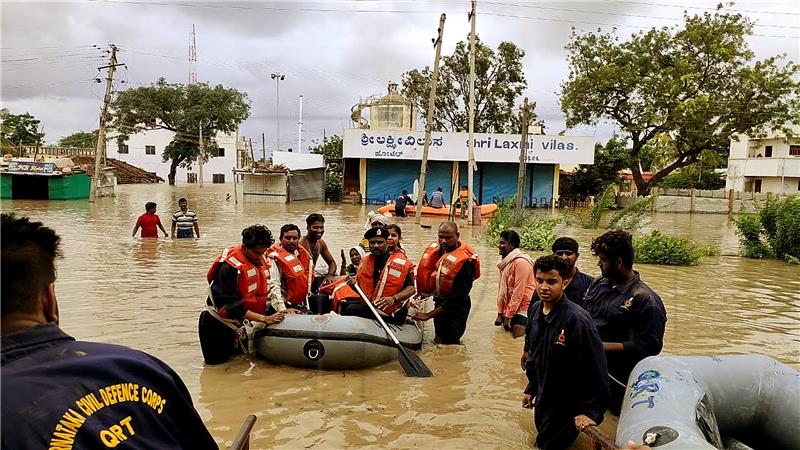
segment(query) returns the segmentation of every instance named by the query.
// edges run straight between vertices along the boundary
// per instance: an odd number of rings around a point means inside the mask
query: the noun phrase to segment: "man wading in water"
[[[307,234],[300,239],[300,245],[306,249],[311,255],[313,264],[316,270],[316,276],[311,287],[311,294],[317,294],[320,285],[330,283],[335,280],[337,271],[337,265],[329,250],[327,245],[322,238],[325,230],[324,226],[325,220],[321,214],[313,213],[308,216],[306,220],[307,226]],[[321,255],[323,259],[324,265],[318,260]],[[321,269],[324,273],[319,273]]]

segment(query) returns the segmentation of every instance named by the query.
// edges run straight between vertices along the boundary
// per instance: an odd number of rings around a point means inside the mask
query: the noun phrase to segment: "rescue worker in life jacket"
[[[307,311],[307,300],[310,292],[310,288],[314,278],[314,269],[309,252],[303,247],[298,244],[301,236],[299,226],[292,224],[286,224],[280,228],[279,242],[270,247],[267,253],[270,263],[269,280],[270,292],[276,292],[276,297],[271,303],[272,308],[279,312],[288,310],[288,312]]]
[[[369,243],[369,254],[363,257],[355,277],[348,277],[348,285],[353,286],[357,283],[367,297],[384,317],[385,322],[401,325],[405,322],[408,312],[405,301],[414,294],[413,270],[414,264],[400,251],[389,253],[387,243],[388,232],[381,228],[371,228],[365,232],[364,237]],[[360,296],[347,298],[342,304],[340,311],[342,315],[351,315],[369,318],[375,318]]]
[[[269,291],[269,271],[270,265],[264,254],[274,241],[268,228],[262,225],[253,225],[242,230],[242,244],[225,249],[212,265],[207,274],[207,278],[212,295],[208,302],[222,319],[241,321],[245,319],[270,325],[283,321],[285,311],[277,312],[270,304],[280,297],[279,287]],[[199,326],[201,347],[205,361],[209,364],[217,364],[225,361],[235,352],[237,333],[207,311],[202,311]],[[268,303],[268,296],[273,300]]]
[[[448,345],[458,344],[465,331],[471,307],[470,293],[474,280],[480,278],[480,265],[474,250],[467,244],[459,240],[458,225],[451,221],[444,221],[438,228],[438,241],[426,247],[417,270],[417,289],[420,296],[434,296],[434,309],[428,313],[416,312],[415,319],[423,321],[434,319],[436,337],[434,342]]]

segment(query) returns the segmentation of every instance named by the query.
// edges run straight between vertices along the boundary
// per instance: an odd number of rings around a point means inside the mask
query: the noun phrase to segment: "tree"
[[[562,87],[561,106],[570,127],[580,124],[593,124],[607,120],[615,122],[631,141],[631,170],[639,195],[645,195],[669,173],[698,161],[703,151],[727,155],[730,143],[740,133],[758,137],[770,130],[778,130],[791,136],[790,125],[800,123],[798,66],[790,62],[779,65],[785,54],[757,61],[744,38],[752,32],[753,23],[742,15],[722,13],[720,6],[716,12],[692,16],[685,14],[683,27],[655,29],[633,35],[629,41],[622,42],[613,34],[574,34],[567,47],[570,72]],[[648,182],[644,181],[640,164],[643,151],[656,139],[663,163]]]
[[[0,109],[0,142],[3,153],[18,153],[20,145],[27,146],[40,145],[44,139],[45,134],[40,131],[40,121],[36,119],[32,114],[26,113],[17,115],[10,113],[6,108]]]
[[[598,143],[595,147],[595,155],[594,164],[580,165],[573,174],[563,177],[559,187],[560,197],[572,199],[582,199],[588,196],[599,196],[608,185],[613,183],[620,184],[622,180],[617,172],[629,166],[630,162],[628,143],[618,136],[613,136],[604,146]]]
[[[519,117],[513,110],[516,101],[527,85],[523,70],[522,62],[525,52],[512,42],[501,42],[496,52],[484,44],[476,37],[475,125],[475,131],[481,133],[520,133]],[[433,130],[446,131],[468,130],[469,72],[469,41],[457,43],[454,53],[449,56],[442,56],[437,87],[436,110],[433,120]],[[426,117],[433,69],[426,67],[422,70],[414,69],[402,75],[402,94],[413,102],[422,116]],[[535,113],[532,121],[536,122]]]
[[[341,199],[343,188],[343,167],[342,163],[343,151],[343,144],[342,137],[337,135],[333,135],[311,149],[311,153],[323,155],[326,168],[325,191],[325,198],[337,201]]]
[[[199,83],[187,85],[167,83],[162,77],[154,84],[120,92],[111,105],[112,110],[110,128],[118,133],[118,143],[123,144],[131,134],[151,129],[165,129],[175,133],[173,140],[165,147],[162,157],[164,162],[171,161],[170,170],[168,177],[170,186],[175,184],[175,175],[177,167],[187,167],[199,158],[206,162],[216,147],[214,138],[218,132],[233,133],[249,115],[250,107],[245,93],[219,85],[212,87],[205,83]],[[199,149],[199,131],[201,123],[204,137],[204,149]]]
[[[95,148],[98,134],[97,130],[90,132],[81,131],[74,133],[59,140],[58,145],[62,147],[89,148]]]

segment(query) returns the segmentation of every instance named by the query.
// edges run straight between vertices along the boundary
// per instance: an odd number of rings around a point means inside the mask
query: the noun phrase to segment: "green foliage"
[[[74,133],[59,140],[58,145],[62,147],[87,148],[96,148],[96,141],[98,134],[97,130],[91,132],[87,132],[81,131]]]
[[[599,196],[609,184],[621,185],[621,179],[617,172],[630,166],[630,150],[625,139],[615,135],[604,145],[596,144],[594,165],[580,165],[574,173],[560,178],[559,192],[561,197],[572,199],[582,199],[588,196]]]
[[[688,266],[697,265],[702,257],[718,253],[717,249],[707,246],[702,246],[688,239],[661,233],[660,231],[654,230],[648,235],[642,236],[634,240],[634,249],[637,262],[650,264],[669,265]]]
[[[783,199],[769,198],[763,208],[757,213],[742,213],[737,218],[736,223],[742,249],[743,256],[753,258],[775,258],[793,261],[800,258],[800,196],[791,196]]]
[[[2,153],[6,153],[17,154],[19,150],[19,145],[30,146],[41,144],[44,139],[44,133],[40,132],[40,121],[27,112],[23,114],[11,114],[6,108],[0,109],[0,146],[2,146]]]
[[[527,87],[522,62],[525,51],[510,42],[501,42],[496,51],[485,45],[476,37],[476,51],[475,116],[474,121],[475,131],[479,133],[520,133],[519,118],[513,111],[516,100]],[[469,69],[469,41],[457,42],[454,54],[447,56],[442,56],[435,103],[436,109],[433,120],[433,130],[456,131],[468,129]],[[413,69],[403,74],[401,93],[415,104],[422,117],[426,116],[429,100],[432,69],[426,66],[423,70]],[[535,113],[532,122],[536,122]]]
[[[800,86],[798,64],[784,61],[785,55],[755,61],[746,39],[752,32],[754,23],[744,15],[724,13],[721,5],[716,12],[691,16],[685,14],[683,26],[655,28],[632,35],[627,41],[621,41],[615,32],[579,34],[575,31],[567,48],[570,71],[561,88],[561,105],[568,127],[609,120],[616,123],[631,141],[631,169],[639,195],[648,195],[651,188],[673,171],[700,161],[704,152],[727,156],[732,137],[739,133],[756,136],[778,129],[791,137],[791,124],[800,124]],[[646,183],[641,175],[647,158],[652,158],[654,166],[663,164]]]
[[[166,146],[162,156],[164,161],[171,161],[169,184],[175,184],[175,174],[177,166],[186,167],[198,159],[208,160],[217,146],[214,140],[218,132],[235,133],[239,126],[249,115],[250,107],[247,101],[247,95],[232,88],[226,88],[221,85],[211,86],[205,83],[196,83],[188,85],[167,83],[162,77],[156,83],[120,92],[112,104],[110,128],[118,133],[118,143],[124,143],[131,134],[151,129],[164,129],[176,132],[173,140]],[[204,148],[199,147],[199,131],[202,123]]]
[[[343,189],[343,167],[342,162],[343,142],[340,136],[334,135],[311,149],[311,153],[320,154],[324,156],[326,171],[325,188],[325,198],[335,201],[341,200]]]
[[[667,189],[690,189],[715,190],[724,188],[725,184],[725,180],[711,168],[707,167],[701,170],[696,163],[683,169],[672,173],[668,175],[658,183],[658,186]]]
[[[605,187],[603,193],[591,208],[587,217],[583,220],[582,227],[589,229],[596,229],[600,227],[600,223],[605,212],[615,206],[615,186],[611,184]]]
[[[635,202],[627,206],[615,214],[610,220],[607,226],[610,229],[617,229],[634,230],[640,227],[646,215],[653,211],[658,195],[652,194],[646,197],[637,199]]]
[[[524,210],[520,213],[515,210],[515,198],[513,197],[502,202],[490,220],[485,235],[488,243],[492,246],[496,246],[501,232],[508,229],[513,229],[519,233],[522,249],[540,251],[549,250],[556,237],[554,231],[555,227],[559,222],[557,218],[537,216],[531,210]]]

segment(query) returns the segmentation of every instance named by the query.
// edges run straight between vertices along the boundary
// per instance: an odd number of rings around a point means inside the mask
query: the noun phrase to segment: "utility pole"
[[[303,117],[302,119],[303,111],[303,95],[299,95],[299,111],[298,134],[298,142],[297,149],[298,153],[302,153],[302,135]]]
[[[521,112],[521,120],[520,120],[522,127],[520,144],[519,165],[517,191],[516,196],[516,211],[521,212],[523,208],[523,202],[524,186],[526,170],[526,163],[528,135],[528,131],[531,114],[528,98],[525,97]]]
[[[265,135],[266,134],[262,133],[262,158],[264,163],[266,164],[266,152],[265,139]]]
[[[279,82],[285,79],[285,75],[279,72],[270,74],[272,79],[276,80],[276,145],[277,151],[280,151],[280,123],[279,112],[280,108],[279,104],[280,102],[279,87]]]
[[[476,0],[472,0],[471,5],[471,12],[468,17],[471,23],[470,44],[470,55],[469,59],[470,71],[469,81],[470,85],[468,111],[469,109],[468,150],[468,213],[467,224],[473,225],[473,208],[474,200],[473,196],[474,182],[473,177],[475,169],[474,142],[475,97],[475,44],[476,22]]]
[[[203,187],[203,167],[204,153],[203,130],[202,120],[199,124],[199,181],[200,187]]]
[[[99,122],[98,137],[95,152],[94,175],[91,183],[89,201],[94,203],[98,195],[99,182],[102,175],[102,170],[101,165],[104,166],[106,162],[106,128],[108,109],[111,99],[114,73],[117,66],[124,66],[124,64],[118,64],[116,57],[117,47],[111,43],[110,57],[110,61],[109,65],[99,67],[97,70],[108,69],[106,92]]]
[[[429,146],[431,139],[432,124],[435,107],[436,89],[438,80],[443,31],[446,18],[446,14],[441,14],[438,32],[438,36],[433,42],[435,49],[435,58],[428,107],[426,117],[425,135],[424,139],[423,156],[421,163],[419,186],[420,196],[425,190],[425,181],[426,181]],[[420,203],[415,209],[415,223],[420,225],[422,207]]]

